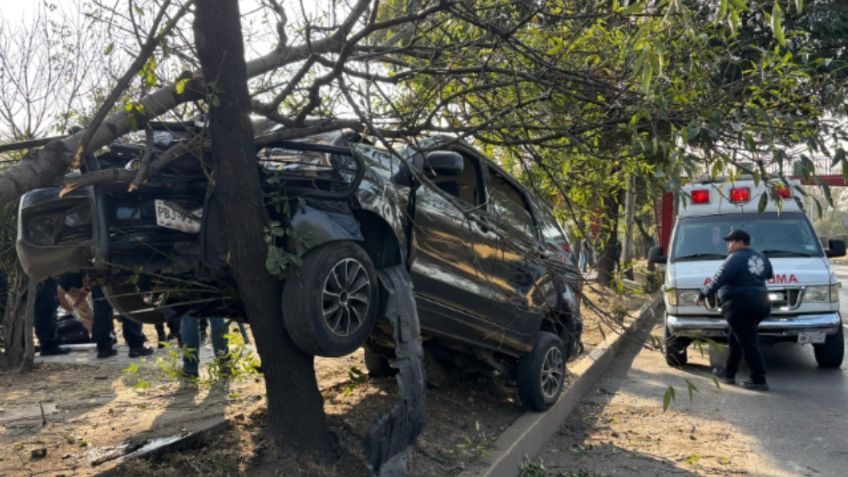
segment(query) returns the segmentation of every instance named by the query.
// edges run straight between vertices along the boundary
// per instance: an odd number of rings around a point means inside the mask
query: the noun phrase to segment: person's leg
[[[764,360],[759,346],[758,333],[758,324],[768,315],[769,309],[762,307],[753,307],[744,328],[743,345],[743,350],[746,362],[750,369],[750,381],[755,384],[766,384]]]
[[[40,283],[36,287],[36,293],[34,297],[27,297],[34,300],[33,309],[34,314],[33,319],[33,326],[35,334],[39,341],[40,349],[40,354],[48,354],[52,351],[58,348],[58,342],[56,312],[58,305],[57,287],[55,283],[51,278]]]
[[[164,344],[167,340],[167,335],[165,329],[165,323],[156,323],[154,326],[156,330],[157,334],[158,346],[160,348],[164,348]]]
[[[106,300],[100,287],[94,287],[92,291],[93,306],[92,339],[97,344],[98,358],[104,358],[113,356],[117,353],[113,348],[113,342],[112,335],[114,328],[112,313],[112,308]]]
[[[728,346],[729,350],[725,366],[724,374],[728,379],[735,378],[740,363],[743,356],[743,352],[739,337],[735,330],[731,326],[728,336]]]
[[[732,305],[728,302],[723,305],[723,316],[728,323],[729,327],[728,332],[728,354],[725,365],[724,376],[729,379],[734,378],[743,355],[741,344],[738,335],[735,330],[735,324],[738,318],[734,312]]]
[[[212,343],[215,356],[219,357],[224,356],[228,353],[228,342],[226,336],[227,330],[226,323],[224,318],[209,318],[211,338]]]
[[[153,354],[153,350],[143,345],[146,339],[142,329],[142,323],[122,317],[120,319],[122,324],[123,336],[130,349],[129,352],[129,357],[133,358],[137,357],[146,356]]]
[[[183,349],[183,373],[189,376],[199,376],[199,355],[200,335],[199,326],[197,320],[189,315],[185,315],[181,318],[180,325],[180,332]]]

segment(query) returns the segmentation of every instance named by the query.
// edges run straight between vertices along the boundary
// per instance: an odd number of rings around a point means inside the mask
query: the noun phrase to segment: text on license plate
[[[156,199],[155,203],[156,221],[158,226],[175,230],[187,233],[199,233],[201,228],[202,209],[198,209],[190,212],[186,211],[178,205],[168,201]]]
[[[826,334],[822,331],[820,332],[800,332],[798,335],[798,343],[803,344],[820,344],[825,342]]]

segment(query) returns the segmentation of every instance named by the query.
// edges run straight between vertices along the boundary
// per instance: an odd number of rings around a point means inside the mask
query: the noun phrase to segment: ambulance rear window
[[[771,257],[822,257],[824,253],[811,225],[803,213],[785,212],[779,215],[775,211],[758,214],[732,214],[709,216],[698,216],[681,218],[676,229],[670,261],[721,260],[726,257],[726,243],[723,239],[731,230],[742,229],[752,236],[751,246]]]

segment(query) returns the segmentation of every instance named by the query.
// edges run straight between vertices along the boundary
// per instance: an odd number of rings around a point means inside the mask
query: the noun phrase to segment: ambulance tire
[[[844,355],[844,343],[843,328],[841,325],[835,334],[827,335],[824,343],[813,345],[815,357],[820,368],[839,368],[842,363]]]
[[[687,364],[687,349],[690,339],[682,337],[677,337],[671,334],[667,327],[664,327],[663,344],[664,342],[664,353],[665,359],[668,365],[674,367],[679,367]]]

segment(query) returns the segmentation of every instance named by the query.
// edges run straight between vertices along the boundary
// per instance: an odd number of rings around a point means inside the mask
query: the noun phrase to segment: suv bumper
[[[823,331],[828,335],[836,333],[841,325],[841,318],[838,312],[833,313],[811,314],[788,316],[771,316],[760,323],[758,328],[760,336],[777,337],[796,337],[800,332]],[[705,338],[727,336],[728,322],[722,318],[714,317],[666,315],[666,325],[671,333],[675,335],[697,338]]]

